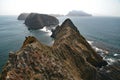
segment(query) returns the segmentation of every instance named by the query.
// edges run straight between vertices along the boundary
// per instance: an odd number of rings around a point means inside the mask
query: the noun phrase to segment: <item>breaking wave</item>
[[[39,30],[47,33],[47,35],[51,36],[52,34],[51,30],[49,29],[45,26],[46,27],[44,27],[41,29]]]
[[[116,62],[120,61],[120,59],[116,59],[112,57],[113,56],[116,57],[116,56],[120,56],[120,54],[118,54],[116,53],[111,56],[111,57],[108,57],[108,56],[110,52],[106,50],[104,50],[100,48],[98,48],[98,47],[93,45],[94,41],[87,41],[97,53],[103,57],[103,59],[107,61],[109,66],[110,65],[111,65]]]

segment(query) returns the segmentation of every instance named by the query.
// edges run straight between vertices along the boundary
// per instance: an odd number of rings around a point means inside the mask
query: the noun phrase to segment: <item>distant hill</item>
[[[92,16],[92,15],[82,11],[78,11],[74,10],[72,11],[71,11],[65,16]]]

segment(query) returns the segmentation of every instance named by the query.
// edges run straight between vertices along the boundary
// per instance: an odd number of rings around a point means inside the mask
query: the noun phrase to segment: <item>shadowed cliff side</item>
[[[96,67],[101,67],[107,64],[106,62],[102,60],[102,57],[97,54],[88,43],[85,39],[79,32],[75,26],[71,21],[72,20],[69,19],[65,20],[61,26],[57,27],[51,36],[56,39],[55,40],[55,41],[53,46],[62,47],[63,44],[69,47],[78,53],[82,55],[83,55],[83,56],[86,60],[88,62],[92,65]],[[76,50],[77,49],[79,50]]]
[[[29,29],[41,29],[45,26],[50,27],[51,26],[55,26],[59,24],[59,22],[57,18],[46,14],[30,13],[29,15],[25,20],[25,24],[28,28]]]
[[[23,44],[22,48],[18,51],[14,53],[12,51],[9,55],[9,58],[6,64],[3,69],[1,77],[2,77],[2,80],[119,80],[117,79],[113,79],[109,77],[107,73],[103,73],[99,71],[100,67],[107,65],[107,62],[102,59],[102,57],[97,54],[91,47],[87,42],[85,39],[79,32],[75,26],[71,21],[72,20],[68,19],[64,21],[64,23],[60,26],[59,26],[53,31],[53,35],[52,35],[55,39],[53,46],[47,46],[39,42],[36,38],[31,36],[27,37]],[[110,68],[105,67],[108,69]]]
[[[29,14],[30,13],[21,13],[18,17],[17,19],[20,20],[25,20]]]

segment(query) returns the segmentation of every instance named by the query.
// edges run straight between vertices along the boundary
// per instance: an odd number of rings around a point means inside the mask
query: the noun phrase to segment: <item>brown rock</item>
[[[107,65],[107,62],[103,60],[101,56],[96,53],[87,42],[85,39],[79,32],[70,19],[67,19],[62,25],[57,28],[56,27],[55,36],[54,34],[55,40],[53,46],[47,46],[39,42],[35,37],[30,37],[32,36],[26,37],[26,39],[22,47],[19,51],[9,57],[9,62],[7,62],[2,72],[2,80],[10,79],[11,80],[16,80],[20,79],[25,80],[37,80],[35,79],[42,80],[116,80],[120,79],[118,75],[116,79],[115,76],[115,75],[119,73],[119,68],[106,66],[104,65]],[[104,69],[109,69],[113,71],[114,73],[112,73],[111,75],[107,73],[101,73],[105,70]],[[102,67],[103,67],[103,70],[99,70],[101,66]],[[17,67],[18,64],[21,67]],[[116,72],[118,73],[115,74],[115,72]],[[19,58],[17,57],[18,55],[19,57]]]

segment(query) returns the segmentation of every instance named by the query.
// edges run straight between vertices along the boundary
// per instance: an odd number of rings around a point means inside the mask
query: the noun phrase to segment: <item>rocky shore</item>
[[[72,22],[70,19],[66,19],[61,26],[56,27],[55,31],[54,29],[53,32],[52,37],[54,38],[54,42],[52,46],[48,46],[43,44],[36,39],[35,37],[31,36],[26,37],[26,38],[20,50],[16,52],[10,52],[9,54],[9,58],[3,69],[1,76],[1,79],[4,80],[120,80],[120,66],[116,64],[117,65],[108,65],[106,61],[104,61],[102,57],[94,51],[87,41],[86,40],[80,33],[76,27]]]

